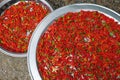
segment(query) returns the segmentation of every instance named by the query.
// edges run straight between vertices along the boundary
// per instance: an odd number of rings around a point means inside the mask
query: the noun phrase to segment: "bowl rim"
[[[0,51],[5,54],[12,57],[27,57],[27,52],[23,53],[19,53],[10,51],[5,49],[1,47],[0,46]],[[42,4],[48,7],[51,12],[53,11],[53,8],[52,7],[47,1],[43,0],[34,0],[37,2],[38,1],[42,2]],[[0,8],[4,6],[4,5],[10,1],[12,0],[3,0],[0,4]],[[12,4],[13,5],[17,3],[21,1],[20,0],[16,0],[18,1]],[[24,0],[26,1],[28,0]]]
[[[78,4],[74,4],[62,7],[54,11],[45,17],[42,21],[43,22],[40,22],[32,35],[28,49],[27,63],[30,76],[32,80],[42,80],[42,79],[38,70],[36,56],[37,58],[36,54],[36,50],[38,42],[40,38],[40,37],[47,28],[52,22],[53,21],[60,16],[68,12],[74,11],[74,12],[78,10],[80,10],[78,11],[86,9],[89,10],[87,9],[92,10],[96,10],[104,13],[105,14],[110,15],[110,17],[112,17],[116,20],[117,20],[119,24],[120,20],[120,14],[119,14],[111,9],[97,4],[85,3],[76,3]]]

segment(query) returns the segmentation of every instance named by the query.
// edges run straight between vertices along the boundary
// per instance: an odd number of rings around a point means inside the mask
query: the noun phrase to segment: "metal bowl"
[[[5,0],[1,2],[0,5],[0,15],[2,15],[6,9],[7,9],[12,5],[14,5],[21,1],[21,0]],[[13,57],[27,57],[27,53],[17,53],[6,50],[4,48],[0,47],[0,50],[1,52]],[[42,3],[44,7],[45,5],[46,9],[47,7],[49,11],[50,10],[51,13],[53,10],[51,6],[50,7],[49,3],[44,0],[22,0],[24,1],[35,1],[37,3]]]
[[[75,4],[66,6],[58,9],[54,11],[44,18],[42,22],[38,25],[34,32],[30,41],[28,52],[29,53],[27,57],[28,65],[29,72],[32,80],[42,80],[42,76],[41,78],[39,71],[38,70],[36,56],[37,58],[36,54],[36,50],[38,43],[39,40],[41,36],[46,30],[53,21],[57,18],[65,14],[65,13],[72,12],[76,12],[82,10],[90,10],[94,11],[92,10],[98,11],[106,15],[107,16],[111,17],[115,20],[120,23],[120,15],[114,11],[110,9],[99,5],[94,4],[90,4],[84,3],[82,4]]]

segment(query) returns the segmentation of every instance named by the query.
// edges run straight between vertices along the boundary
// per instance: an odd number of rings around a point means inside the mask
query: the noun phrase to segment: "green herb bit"
[[[94,53],[93,52],[89,52],[90,56]]]
[[[120,42],[116,43],[119,45],[117,46],[120,46]]]
[[[57,38],[59,42],[61,38],[61,37],[59,35]]]
[[[56,44],[55,43],[52,39],[52,45]]]
[[[53,50],[54,49],[51,45],[50,48],[50,50]]]
[[[114,35],[113,32],[108,33],[111,35],[109,36],[113,36]]]
[[[68,48],[65,48],[65,51],[68,51]]]
[[[116,51],[118,52],[116,53],[120,54],[120,49]]]
[[[116,37],[114,33],[115,32],[110,32],[109,35],[114,38]]]
[[[67,16],[67,19],[70,19],[70,16]]]
[[[93,26],[96,28],[98,28],[98,25]]]
[[[53,49],[57,52],[59,52],[59,49],[57,48]]]
[[[93,43],[95,40],[93,37],[92,39]]]
[[[0,43],[2,43],[2,40],[0,38]]]
[[[105,27],[109,30],[110,26],[106,25]]]
[[[106,62],[109,62],[110,61],[109,58],[106,58]]]
[[[102,50],[99,48],[97,48],[97,52],[101,52]]]
[[[87,76],[94,76],[94,74],[87,74]]]
[[[100,60],[103,60],[103,56],[100,56]]]
[[[19,0],[22,1],[26,1],[24,0]]]
[[[70,48],[69,51],[70,53],[74,50]]]

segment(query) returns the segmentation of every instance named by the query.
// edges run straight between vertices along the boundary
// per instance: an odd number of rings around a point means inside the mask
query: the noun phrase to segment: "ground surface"
[[[30,78],[27,67],[27,59],[25,58],[16,58],[10,57],[0,52],[0,80],[30,80]],[[120,12],[120,0],[45,0],[47,1],[51,4],[54,9],[56,9],[62,6],[75,3],[94,3],[98,4],[103,5],[112,9],[118,12],[119,14]],[[2,0],[0,0],[1,3]]]

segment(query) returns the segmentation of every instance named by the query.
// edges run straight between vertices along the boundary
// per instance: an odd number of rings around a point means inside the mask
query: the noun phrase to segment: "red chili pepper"
[[[43,7],[43,4],[36,4],[35,2],[31,1],[27,2],[19,2],[18,4],[10,6],[11,7],[7,9],[0,17],[0,45],[1,47],[10,51],[22,53],[26,52],[27,50],[28,45],[30,37],[31,37],[32,33],[37,25],[49,12],[49,10],[45,7]]]
[[[97,11],[85,11],[81,10],[83,11],[72,13],[74,12],[70,12],[59,18],[53,23],[50,26],[46,32],[42,36],[38,45],[37,52],[37,59],[39,71],[42,75],[43,80],[119,80],[120,78],[120,24],[113,19],[108,17],[105,15]]]

